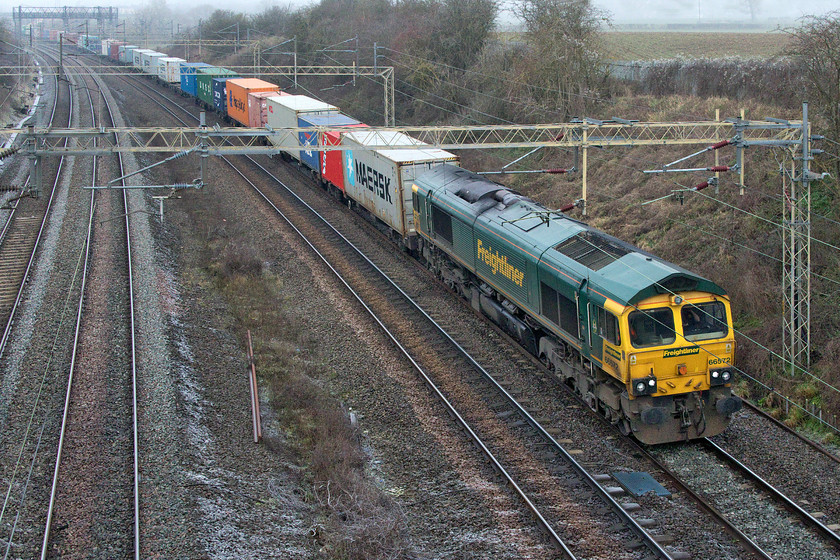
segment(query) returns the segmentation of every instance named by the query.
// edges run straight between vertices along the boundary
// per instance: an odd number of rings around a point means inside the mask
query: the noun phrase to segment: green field
[[[606,32],[604,36],[606,57],[610,60],[652,60],[676,58],[716,58],[738,56],[746,58],[769,58],[782,53],[789,40],[788,34],[777,32],[757,33],[731,32]]]

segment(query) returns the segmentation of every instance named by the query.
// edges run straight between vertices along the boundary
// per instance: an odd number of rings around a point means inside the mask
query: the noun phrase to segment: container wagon
[[[188,95],[197,98],[197,72],[198,68],[208,67],[212,66],[206,63],[186,63],[181,63],[181,90]]]
[[[373,132],[357,131],[343,134],[341,143],[346,171],[344,179],[346,195],[390,228],[389,234],[400,244],[411,250],[417,249],[411,186],[415,178],[438,166],[448,163],[458,165],[460,161],[459,157],[449,152],[428,146],[402,133],[387,131]],[[390,146],[417,146],[416,149],[371,149],[367,147],[384,143]]]
[[[158,78],[168,84],[180,84],[180,73],[181,63],[185,62],[184,59],[177,57],[163,57],[158,60]]]
[[[197,98],[209,108],[214,108],[214,103],[212,82],[213,78],[222,77],[233,78],[238,76],[236,72],[224,68],[223,67],[206,67],[198,68],[196,77],[197,87]]]
[[[337,127],[358,128],[367,126],[359,121],[339,112],[333,112],[324,114],[299,114],[298,124],[301,128],[310,127],[328,127],[333,128]],[[319,141],[317,131],[303,131],[298,134],[302,148],[300,154],[300,161],[305,165],[316,172],[317,176],[324,178],[326,165],[324,159],[326,152],[307,150],[305,146],[318,145]],[[332,150],[333,154],[338,161],[338,168],[343,169],[340,150]],[[339,188],[343,190],[343,179]],[[325,140],[322,145],[329,145]]]
[[[248,93],[267,91],[279,92],[280,88],[275,84],[258,79],[252,78],[237,78],[228,80],[226,86],[228,94],[227,112],[228,116],[241,124],[245,126],[249,126],[248,103]]]
[[[338,107],[329,104],[303,95],[288,95],[286,96],[274,96],[266,99],[267,107],[267,117],[266,124],[274,129],[295,128],[299,127],[299,118],[304,115],[319,115],[331,113],[338,113]],[[284,149],[282,150],[296,160],[300,160],[300,148],[296,149]],[[301,147],[301,139],[297,138],[298,147]],[[316,164],[315,169],[319,168]]]

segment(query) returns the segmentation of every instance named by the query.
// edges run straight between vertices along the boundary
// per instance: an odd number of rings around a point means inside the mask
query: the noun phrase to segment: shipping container
[[[110,52],[110,45],[112,41],[111,39],[105,39],[100,42],[100,49],[97,53],[103,56],[108,56]]]
[[[157,76],[157,60],[169,56],[164,53],[154,51],[153,51],[142,54],[142,71],[147,74]]]
[[[243,125],[248,126],[248,94],[253,92],[270,91],[279,92],[279,86],[259,79],[251,78],[228,79],[226,86],[228,95],[227,114],[232,118]]]
[[[133,63],[133,51],[139,48],[137,45],[132,45],[128,45],[120,46],[118,52],[118,62],[130,65]]]
[[[164,57],[159,59],[158,60],[158,78],[167,83],[175,83],[180,84],[180,66],[184,59],[176,57]]]
[[[181,63],[181,90],[194,97],[197,97],[197,70],[200,68],[210,67],[210,65],[206,63],[201,62],[197,63]]]
[[[49,32],[49,40],[52,41],[56,41],[56,43],[59,39],[59,35],[61,32],[60,30],[52,29]]]
[[[224,115],[227,115],[227,94],[226,83],[229,78],[212,78],[213,96],[213,102],[215,110]]]
[[[238,77],[238,73],[224,68],[211,66],[211,67],[198,68],[196,77],[197,85],[197,97],[211,108],[214,104],[213,97],[212,79],[215,77],[226,77],[231,78]]]
[[[132,50],[132,65],[139,70],[142,70],[143,66],[143,62],[142,55],[147,53],[156,52],[150,49],[139,48]]]
[[[290,95],[286,96],[274,96],[266,99],[267,107],[267,117],[266,124],[274,129],[295,128],[299,126],[299,117],[306,114],[315,115],[339,112],[337,107],[321,101],[302,95]],[[300,138],[296,138],[298,149],[284,149],[283,151],[289,154],[295,159],[300,159]]]
[[[426,145],[417,140],[399,132],[386,131],[372,132],[359,131],[343,134],[341,144],[343,149],[344,165],[347,171],[345,175],[345,191],[347,195],[399,234],[411,249],[416,249],[411,184],[416,177],[429,170],[444,163],[459,164],[459,157],[449,152]],[[391,149],[371,149],[367,147],[383,144],[394,146],[418,146],[415,148]]]
[[[125,43],[119,41],[115,41],[110,44],[108,56],[114,61],[119,61],[120,47],[124,47]]]
[[[328,150],[321,153],[321,172],[322,178],[338,188],[343,192],[345,191],[345,175],[346,171],[344,165],[343,150]],[[341,137],[348,132],[336,131],[328,131],[323,136],[324,145],[337,146],[341,145]],[[367,128],[367,124],[359,124],[357,125],[348,125],[347,128]]]
[[[339,112],[331,112],[324,114],[299,114],[298,126],[302,128],[311,127],[357,127],[363,123]],[[322,157],[325,152],[314,151],[305,149],[306,146],[314,145],[318,145],[319,141],[317,132],[302,131],[299,133],[300,143],[302,147],[299,158],[302,163],[311,169],[321,174],[323,169],[322,162]]]
[[[289,94],[279,91],[271,91],[253,92],[248,94],[248,114],[249,126],[258,128],[266,126],[267,118],[267,98],[278,95],[283,96]]]

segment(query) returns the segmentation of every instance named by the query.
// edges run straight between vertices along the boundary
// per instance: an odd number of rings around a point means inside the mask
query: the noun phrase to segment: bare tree
[[[525,23],[532,56],[531,67],[527,77],[529,83],[533,85],[532,97],[542,102],[550,103],[565,117],[575,113],[582,114],[597,98],[597,91],[604,81],[606,74],[601,53],[601,27],[608,22],[605,14],[593,6],[591,0],[519,0],[515,5],[515,12]]]
[[[828,136],[835,142],[840,142],[840,10],[821,16],[807,16],[799,27],[789,32],[792,40],[787,52],[800,66],[804,82],[800,85],[794,84],[794,90],[800,91],[803,99],[809,100],[815,107],[819,115],[826,119],[828,126]],[[835,162],[834,167],[835,176],[840,175],[840,162]]]

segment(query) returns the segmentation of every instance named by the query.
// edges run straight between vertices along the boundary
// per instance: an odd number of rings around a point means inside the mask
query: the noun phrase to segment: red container
[[[335,186],[343,192],[345,191],[343,155],[343,150],[328,150],[321,153],[321,174],[323,178]],[[341,136],[345,133],[338,131],[328,131],[323,136],[323,145],[332,145],[337,146],[341,145]],[[362,128],[367,128],[368,125],[361,123],[356,125],[351,125],[344,127],[349,129]]]
[[[109,58],[115,61],[119,61],[119,47],[127,43],[117,41],[112,43],[111,42],[109,53]]]
[[[267,112],[267,107],[266,98],[277,95],[290,95],[278,89],[278,91],[263,91],[248,93],[248,126],[256,128],[265,127]]]
[[[230,117],[245,126],[249,126],[248,94],[252,93],[269,91],[276,95],[280,90],[279,86],[259,79],[251,78],[233,78],[227,80],[226,87],[228,94],[227,110]]]

